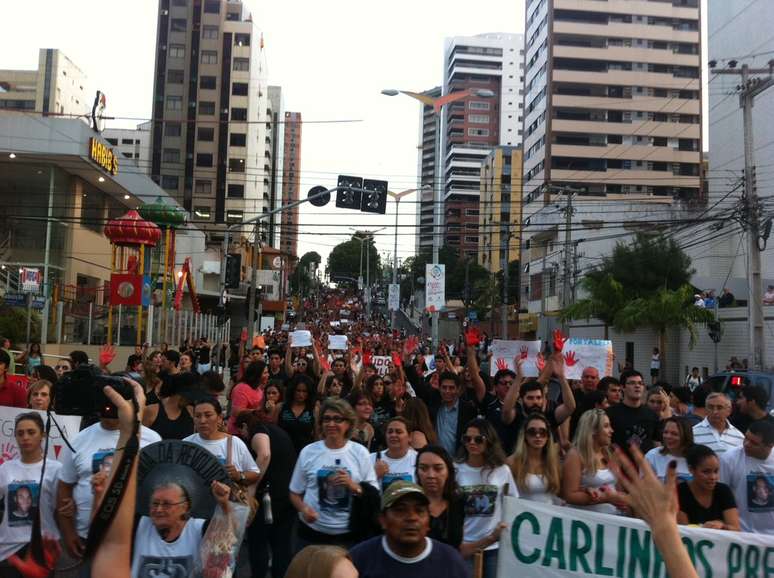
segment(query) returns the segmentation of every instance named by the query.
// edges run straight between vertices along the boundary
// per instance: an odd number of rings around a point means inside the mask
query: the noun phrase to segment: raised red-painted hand
[[[529,354],[528,351],[528,347],[523,345],[520,349],[520,353],[519,358],[525,360],[527,359]]]
[[[496,366],[498,370],[506,370],[508,369],[508,365],[505,359],[501,358],[496,359]]]
[[[474,347],[478,346],[481,340],[480,330],[476,327],[470,327],[465,333],[465,337],[467,346]]]
[[[562,352],[564,345],[568,338],[562,334],[561,330],[558,329],[553,331],[553,343],[555,352]]]
[[[578,363],[579,359],[575,357],[577,356],[576,355],[574,351],[569,351],[564,354],[565,366],[569,367],[573,366]]]

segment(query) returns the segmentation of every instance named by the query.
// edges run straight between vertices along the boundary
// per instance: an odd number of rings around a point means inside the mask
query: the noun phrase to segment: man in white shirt
[[[736,499],[743,531],[774,535],[774,451],[774,423],[766,420],[761,420],[752,423],[746,433],[743,446],[728,451],[721,457],[720,480],[731,487]]]
[[[744,440],[744,435],[727,420],[731,414],[732,408],[731,400],[724,394],[717,391],[707,396],[705,406],[707,417],[693,427],[694,443],[709,447],[719,456],[728,450],[741,446]]]

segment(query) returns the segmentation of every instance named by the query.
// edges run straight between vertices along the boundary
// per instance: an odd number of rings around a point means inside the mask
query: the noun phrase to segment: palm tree
[[[689,348],[693,348],[696,342],[698,334],[696,325],[700,323],[707,323],[714,320],[713,312],[703,308],[695,306],[692,299],[694,292],[693,288],[687,284],[676,290],[671,290],[664,288],[649,296],[632,300],[617,312],[612,323],[616,330],[623,332],[630,332],[643,327],[647,327],[656,331],[659,336],[659,350],[661,354],[661,368],[663,373],[666,367],[666,334],[668,329],[673,328],[687,329],[689,336]]]
[[[597,270],[588,273],[581,282],[581,287],[589,297],[577,301],[564,309],[561,314],[562,321],[595,318],[601,320],[604,324],[604,339],[609,339],[609,326],[613,325],[618,312],[625,306],[627,301],[623,285],[614,278],[612,274]]]

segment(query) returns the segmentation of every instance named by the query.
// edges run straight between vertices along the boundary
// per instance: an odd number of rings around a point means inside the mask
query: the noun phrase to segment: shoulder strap
[[[231,466],[232,462],[232,453],[233,439],[233,435],[228,434],[227,447],[227,451],[226,464]]]

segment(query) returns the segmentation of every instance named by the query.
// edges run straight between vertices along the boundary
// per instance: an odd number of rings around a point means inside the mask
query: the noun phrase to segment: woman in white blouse
[[[559,452],[557,443],[553,440],[550,424],[544,414],[533,414],[525,421],[517,441],[514,453],[507,459],[521,498],[547,503],[553,503],[562,502],[557,497],[561,489]]]

